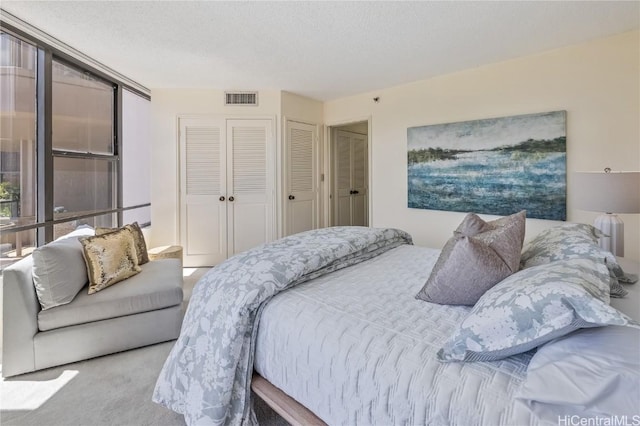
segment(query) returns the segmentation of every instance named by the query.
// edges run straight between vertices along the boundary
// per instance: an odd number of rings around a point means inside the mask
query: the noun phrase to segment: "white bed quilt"
[[[268,303],[260,320],[254,365],[257,372],[331,425],[530,425],[539,423],[526,406],[513,398],[524,381],[531,354],[527,353],[496,362],[470,363],[440,363],[435,356],[445,340],[470,308],[438,305],[416,300],[414,296],[424,284],[439,254],[438,250],[409,246],[401,246],[368,261],[316,279],[279,294]]]

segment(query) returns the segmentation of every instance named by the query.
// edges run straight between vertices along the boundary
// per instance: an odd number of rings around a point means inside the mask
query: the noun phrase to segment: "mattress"
[[[401,246],[370,260],[318,278],[279,294],[270,301],[264,309],[259,325],[254,366],[258,373],[331,425],[499,425],[528,425],[540,423],[523,403],[513,398],[523,383],[531,352],[494,362],[470,363],[442,363],[437,360],[436,353],[468,311],[468,307],[438,305],[416,300],[414,296],[425,283],[439,254],[439,250],[410,246]]]

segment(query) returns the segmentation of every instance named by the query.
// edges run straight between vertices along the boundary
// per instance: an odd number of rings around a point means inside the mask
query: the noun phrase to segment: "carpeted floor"
[[[152,402],[151,397],[158,374],[174,342],[167,342],[160,344],[31,373],[3,380],[0,386],[1,407],[0,418],[1,425],[48,425],[52,426],[95,425],[185,425],[183,417]]]
[[[59,426],[140,425],[185,425],[183,417],[150,401],[158,374],[174,342],[172,341],[48,369],[1,380],[0,385],[0,424],[4,426],[15,425]],[[286,423],[258,399],[255,409],[261,425],[282,425]],[[188,300],[194,284],[208,269],[201,268],[190,270],[185,268],[185,305]]]

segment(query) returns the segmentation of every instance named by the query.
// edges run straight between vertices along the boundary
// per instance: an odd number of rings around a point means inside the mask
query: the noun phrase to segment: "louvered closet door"
[[[334,209],[334,224],[340,226],[368,226],[368,154],[367,149],[368,143],[367,136],[351,132],[339,130],[335,134],[334,155],[334,192],[335,196]]]
[[[351,143],[352,175],[351,184],[353,193],[352,198],[351,224],[355,226],[368,226],[367,213],[368,186],[367,159],[367,136],[363,135],[355,134],[351,136]]]
[[[226,197],[226,153],[224,120],[200,119],[179,119],[180,167],[180,241],[184,251],[184,266],[205,266],[219,263],[227,258],[227,233],[226,229],[227,217],[226,202],[220,201],[220,197]]]
[[[227,120],[227,143],[228,155],[227,186],[229,198],[228,207],[228,240],[229,256],[267,242],[273,240],[274,220],[273,204],[275,183],[274,178],[275,163],[273,151],[272,120]]]
[[[350,135],[346,132],[338,131],[334,148],[335,152],[334,159],[334,166],[335,174],[334,183],[335,188],[334,193],[335,195],[334,224],[338,226],[351,226],[351,140]]]
[[[318,228],[318,206],[319,202],[318,173],[317,126],[293,121],[287,121],[286,148],[287,155],[286,160],[286,185],[285,198],[286,208],[286,233],[289,235]]]

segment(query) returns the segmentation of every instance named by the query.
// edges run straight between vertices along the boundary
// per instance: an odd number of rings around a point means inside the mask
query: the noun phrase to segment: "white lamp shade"
[[[574,185],[576,197],[576,208],[583,210],[613,213],[640,213],[640,172],[575,172],[576,181],[576,185]]]

